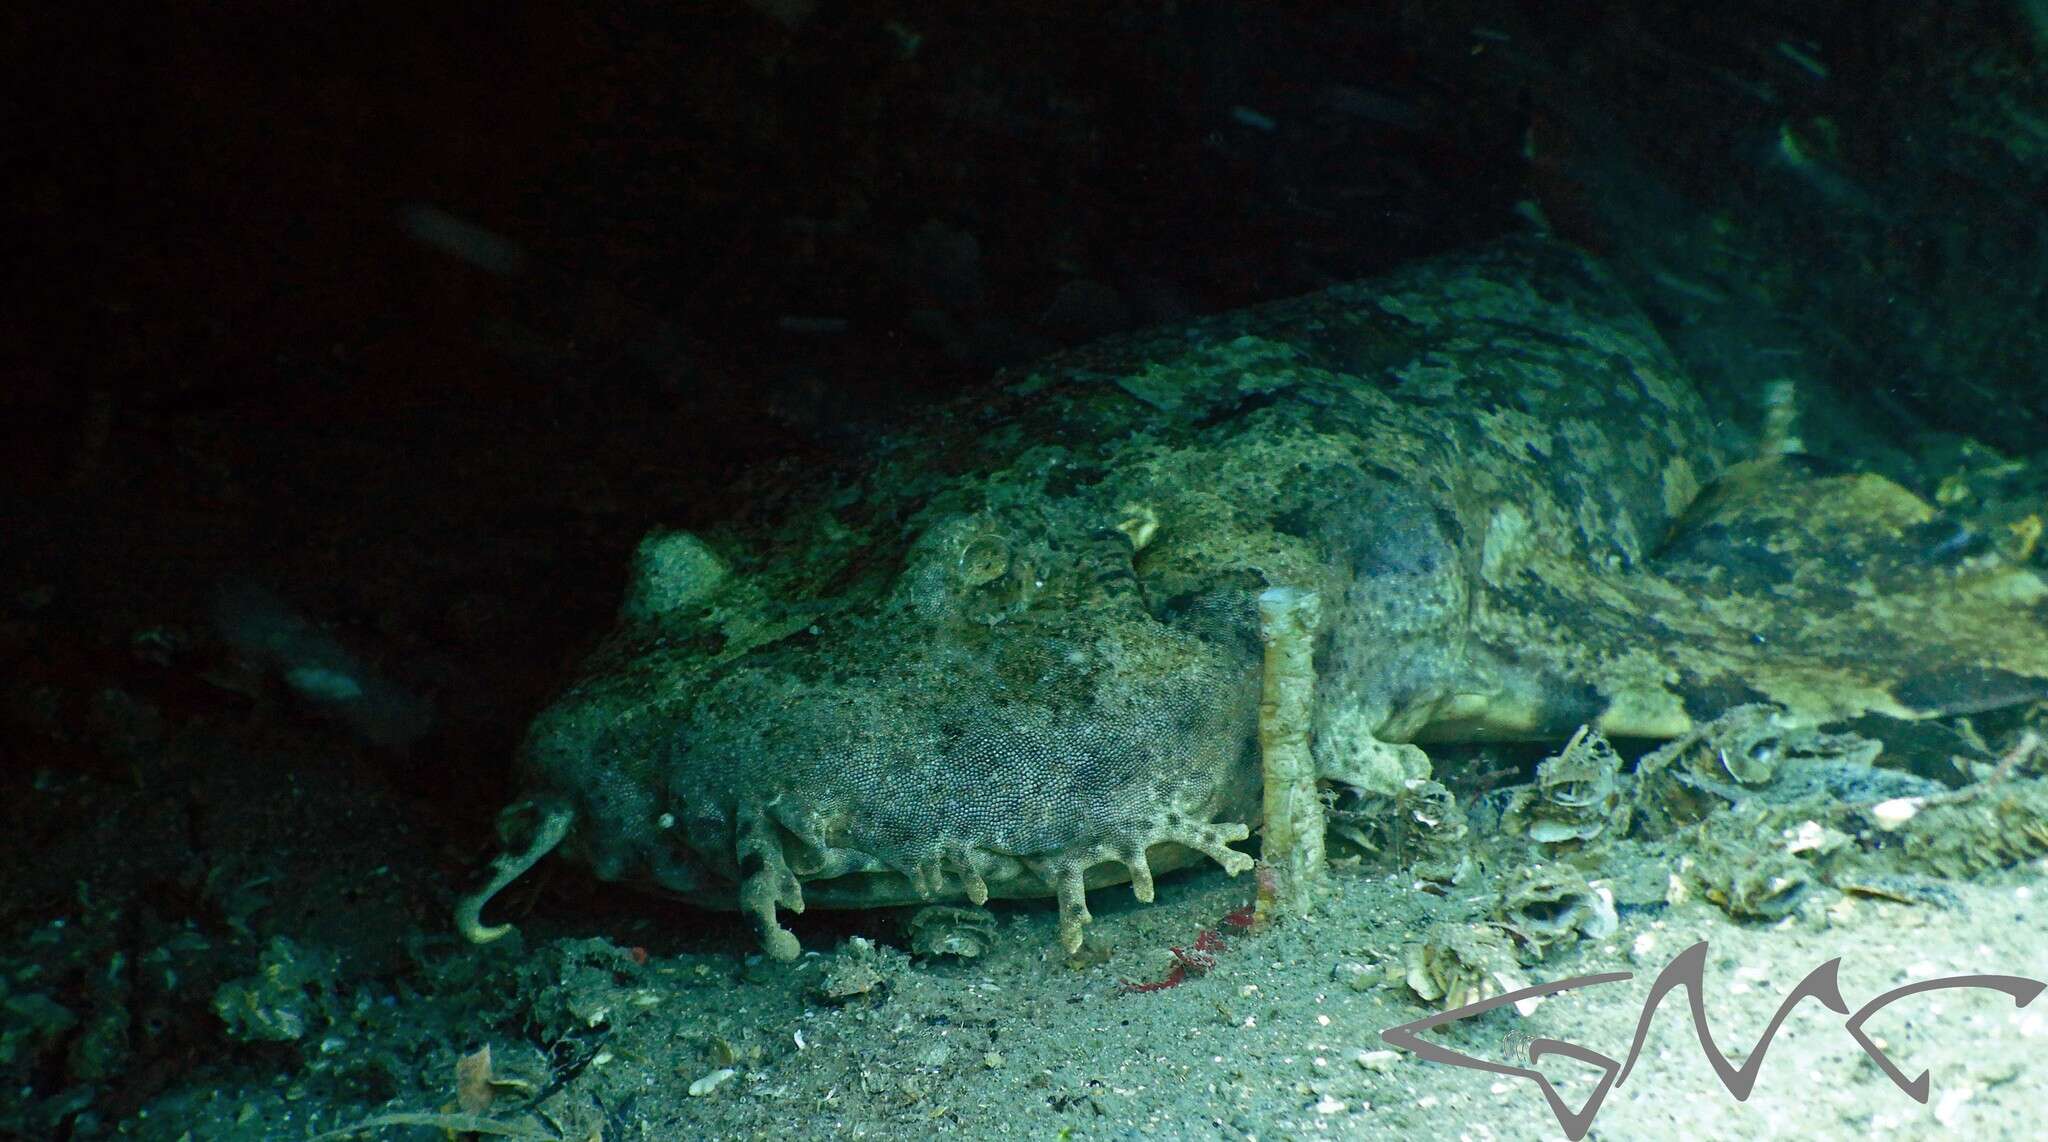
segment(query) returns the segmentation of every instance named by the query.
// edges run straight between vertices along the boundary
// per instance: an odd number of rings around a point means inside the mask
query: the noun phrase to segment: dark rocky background
[[[1981,492],[2048,424],[2048,5],[2029,2],[1541,3],[1050,3],[1014,6],[738,0],[590,9],[392,5],[28,6],[3,18],[7,304],[0,308],[0,869],[2,1073],[20,1099],[0,1128],[91,1136],[211,1067],[293,1067],[299,1047],[226,1044],[210,999],[277,935],[345,948],[357,975],[403,979],[408,933],[441,929],[451,895],[483,860],[522,725],[611,616],[633,542],[649,527],[715,518],[740,467],[799,455],[850,466],[890,420],[1045,352],[1134,326],[1296,294],[1498,234],[1544,225],[1611,258],[1742,434],[1766,380],[1800,383],[1809,445],[1840,465],[1881,467],[1933,497],[1950,475]],[[312,656],[373,686],[327,706],[280,678]],[[555,882],[542,906],[646,913]],[[679,939],[718,921],[664,905]]]

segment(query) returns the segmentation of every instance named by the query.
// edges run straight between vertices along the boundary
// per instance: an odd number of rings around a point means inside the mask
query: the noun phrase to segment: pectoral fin
[[[1817,723],[1875,714],[1908,719],[1973,712],[2048,698],[2048,586],[2038,571],[1992,549],[1959,556],[1938,541],[1950,528],[1931,506],[1891,480],[1869,474],[1814,478],[1775,463],[1747,466],[1706,493],[1649,566],[1633,569],[1589,569],[1562,558],[1533,558],[1486,588],[1475,624],[1481,643],[1502,659],[1506,677],[1523,679],[1512,704],[1541,735],[1568,731],[1575,720],[1593,720],[1611,735],[1669,736],[1742,702],[1771,701]]]

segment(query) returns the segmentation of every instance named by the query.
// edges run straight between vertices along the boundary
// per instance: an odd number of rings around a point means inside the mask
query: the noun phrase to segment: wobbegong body
[[[2027,700],[2048,676],[2048,587],[2021,566],[1928,563],[1914,539],[1933,509],[1875,475],[1812,479],[1751,462],[1732,479],[1702,401],[1647,321],[1588,256],[1531,239],[1419,265],[1388,278],[1115,339],[1062,355],[946,407],[880,445],[870,467],[850,475],[786,467],[756,475],[745,516],[704,534],[657,533],[643,543],[616,630],[528,734],[497,878],[462,907],[461,926],[480,939],[488,897],[552,848],[597,874],[748,912],[772,955],[798,954],[777,910],[1055,895],[1065,942],[1078,945],[1088,887],[1127,879],[1148,900],[1153,871],[1206,856],[1237,872],[1259,813],[1259,592],[1277,586],[1320,594],[1312,755],[1322,777],[1384,792],[1429,772],[1419,741],[1563,737],[1585,722],[1619,735],[1669,736],[1740,702],[1773,701],[1817,722],[1874,712],[1904,718]]]

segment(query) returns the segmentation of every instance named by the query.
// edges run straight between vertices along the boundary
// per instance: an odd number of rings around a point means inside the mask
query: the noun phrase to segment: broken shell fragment
[[[691,1082],[687,1090],[689,1097],[704,1097],[713,1093],[738,1074],[732,1068],[719,1068]]]
[[[1884,801],[1872,806],[1870,813],[1874,823],[1881,831],[1892,832],[1902,827],[1916,815],[1927,799],[1920,797],[1899,797]]]
[[[997,940],[995,917],[984,908],[947,905],[931,905],[919,910],[909,921],[909,945],[914,954],[926,957],[948,956],[963,959],[977,958],[989,950]]]
[[[1601,939],[1617,930],[1619,922],[1611,890],[1589,884],[1578,872],[1560,864],[1526,870],[1521,882],[1506,889],[1496,913],[1509,930],[1527,942],[1538,959],[1552,946],[1581,939]]]
[[[1598,729],[1583,725],[1559,753],[1539,764],[1534,784],[1517,792],[1505,815],[1504,826],[1542,845],[1584,844],[1600,837],[1610,841],[1628,832],[1631,815],[1626,778],[1621,777],[1622,759]]]
[[[1442,1010],[1451,1010],[1529,987],[1508,934],[1495,924],[1446,922],[1432,926],[1422,943],[1410,946],[1405,956],[1406,982],[1418,997],[1431,1002],[1441,1001]],[[1542,997],[1527,997],[1512,1004],[1517,1013],[1525,1017],[1532,1014]]]

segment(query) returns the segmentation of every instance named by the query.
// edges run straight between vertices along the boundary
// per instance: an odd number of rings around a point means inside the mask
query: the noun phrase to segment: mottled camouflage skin
[[[1649,325],[1587,257],[1531,240],[1419,266],[1388,278],[1105,342],[1055,358],[885,443],[871,469],[846,480],[792,467],[755,478],[756,510],[721,531],[650,539],[620,625],[574,686],[534,723],[521,763],[528,804],[573,820],[563,851],[605,879],[637,881],[750,912],[775,955],[797,952],[775,909],[1057,894],[1069,944],[1087,917],[1082,886],[1128,878],[1149,899],[1151,869],[1204,852],[1236,872],[1250,861],[1233,849],[1257,816],[1258,636],[1251,598],[1267,586],[1309,587],[1323,595],[1315,749],[1325,775],[1378,789],[1427,772],[1414,740],[1565,735],[1583,721],[1617,733],[1668,735],[1738,701],[1774,700],[1820,718],[1874,710],[1901,715],[2020,697],[2048,674],[2042,627],[2041,581],[2017,569],[1920,565],[1903,539],[1926,506],[1887,482],[1804,481],[1768,470],[1695,503],[1725,467],[1703,405]],[[1958,677],[1977,689],[1914,701],[1896,683],[1956,690]],[[1769,537],[1787,519],[1815,528],[1787,545]]]

